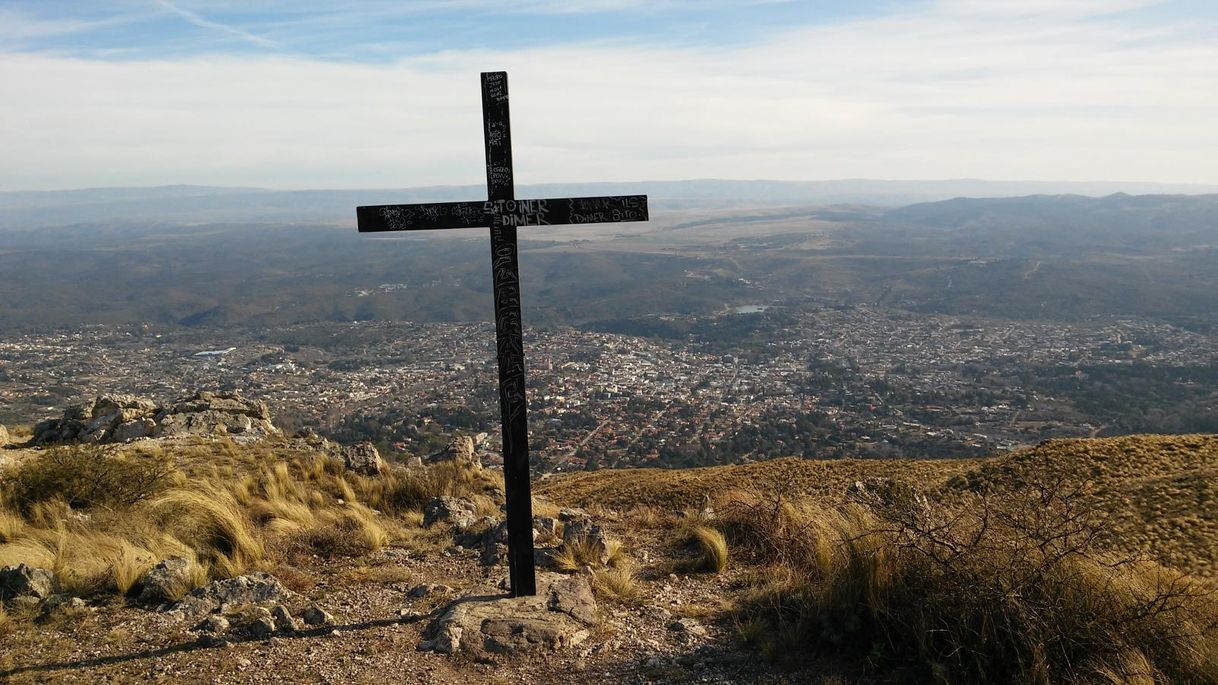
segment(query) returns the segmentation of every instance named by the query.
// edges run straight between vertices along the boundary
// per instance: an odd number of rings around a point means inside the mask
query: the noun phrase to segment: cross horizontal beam
[[[519,200],[499,200],[479,202],[456,202],[368,206],[357,207],[358,232],[398,231],[506,226],[510,227],[648,221],[647,195],[629,196],[615,196]]]

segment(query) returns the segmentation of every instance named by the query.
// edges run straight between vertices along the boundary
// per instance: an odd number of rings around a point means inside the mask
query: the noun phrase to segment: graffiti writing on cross
[[[356,207],[359,232],[402,231],[486,227],[490,228],[499,380],[511,592],[513,596],[536,595],[527,422],[527,407],[516,228],[575,224],[648,221],[648,208],[646,195],[536,199],[515,199],[514,192],[507,79],[506,72],[488,72],[481,74],[488,199],[483,201],[367,206]]]

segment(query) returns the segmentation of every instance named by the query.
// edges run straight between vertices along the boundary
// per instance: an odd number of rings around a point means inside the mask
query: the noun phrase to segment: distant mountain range
[[[174,185],[142,188],[123,187],[52,191],[0,192],[0,230],[125,221],[138,221],[180,224],[217,223],[353,223],[356,205],[481,199],[486,193],[482,185],[348,190],[275,190],[256,188]],[[891,207],[963,197],[990,198],[1037,195],[1182,194],[1218,193],[1218,185],[1093,182],[1024,182],[973,180],[908,181],[849,179],[809,182],[709,180],[527,185],[517,186],[518,197],[550,197],[647,193],[655,210],[668,210],[857,204]]]

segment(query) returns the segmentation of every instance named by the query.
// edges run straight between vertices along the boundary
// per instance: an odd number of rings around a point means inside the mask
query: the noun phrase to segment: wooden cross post
[[[481,74],[488,201],[401,205],[363,206],[356,208],[359,232],[490,227],[497,347],[511,591],[512,596],[536,595],[525,382],[516,227],[649,220],[646,195],[522,200],[514,199],[507,77],[506,72],[485,72]]]

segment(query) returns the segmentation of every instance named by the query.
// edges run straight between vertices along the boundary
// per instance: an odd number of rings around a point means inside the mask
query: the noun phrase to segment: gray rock
[[[142,418],[122,423],[114,427],[110,435],[111,442],[128,442],[134,440],[148,437],[152,434],[156,427],[155,421],[150,418]]]
[[[438,523],[449,523],[459,529],[463,529],[474,524],[478,519],[475,505],[470,500],[454,497],[443,496],[434,498],[425,505],[423,524],[425,528]]]
[[[581,577],[566,577],[551,573],[541,573],[537,578],[539,592],[535,596],[506,598],[494,590],[483,588],[453,602],[428,629],[425,640],[418,648],[450,654],[460,651],[479,657],[494,654],[507,654],[536,649],[558,649],[578,645],[588,638],[597,620],[596,606],[588,580]]]
[[[287,601],[296,596],[271,575],[263,572],[256,572],[224,580],[215,581],[192,591],[173,607],[187,614],[209,613],[225,605],[255,604]]]
[[[280,435],[281,431],[272,424],[269,409],[264,401],[246,399],[238,392],[214,392],[200,391],[189,397],[177,401],[159,411],[156,415],[157,427],[154,434],[159,437],[224,434]]]
[[[39,601],[43,600],[51,596],[54,590],[55,582],[54,574],[46,569],[31,567],[24,564],[19,564],[15,566],[7,566],[0,570],[0,600],[9,601],[20,598],[32,598]]]
[[[230,628],[230,623],[228,619],[219,615],[209,615],[202,620],[195,628],[196,631],[218,634],[226,633]]]
[[[324,610],[316,606],[312,606],[305,610],[302,615],[302,619],[307,625],[314,626],[328,625],[334,623],[334,617]]]
[[[66,594],[58,593],[46,598],[42,605],[44,614],[48,614],[54,610],[81,610],[86,609],[88,605],[83,599]]]
[[[441,584],[420,584],[411,589],[408,593],[409,597],[419,598],[437,594],[446,594],[452,592],[453,588],[449,586]]]
[[[591,517],[582,509],[576,508],[561,508],[559,514],[559,520],[565,523],[574,520],[587,520]]]
[[[296,621],[285,607],[280,604],[275,604],[271,610],[271,615],[276,629],[283,632],[295,632],[298,628]]]
[[[172,558],[158,563],[141,578],[142,589],[138,599],[142,602],[153,604],[177,600],[180,596],[182,588],[188,583],[192,564],[189,560],[181,558]]]
[[[481,463],[475,451],[473,439],[467,436],[458,435],[453,437],[449,445],[441,450],[428,456],[427,461],[431,463],[436,463],[446,461],[452,461],[473,466],[480,467]]]
[[[672,622],[668,626],[669,630],[688,634],[697,637],[703,637],[707,635],[707,630],[702,624],[695,619],[691,618],[682,618]]]
[[[248,625],[246,629],[250,635],[256,639],[263,639],[271,637],[275,632],[276,626],[272,618],[263,616],[257,618]]]
[[[588,547],[593,553],[597,562],[602,565],[607,564],[611,557],[610,542],[608,537],[599,525],[595,525],[588,519],[577,518],[569,520],[564,524],[563,545],[568,546],[582,545]]]
[[[373,443],[369,442],[365,442],[349,446],[342,449],[342,457],[346,468],[357,473],[370,476],[380,475],[386,468],[381,456]]]
[[[552,517],[536,516],[533,520],[533,525],[535,537],[557,537],[560,529],[560,524],[558,520]]]

